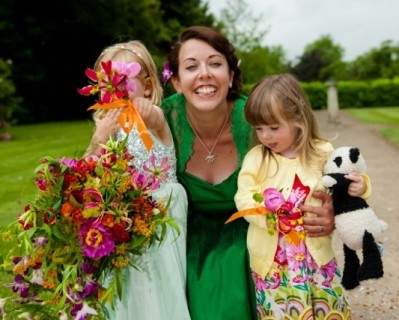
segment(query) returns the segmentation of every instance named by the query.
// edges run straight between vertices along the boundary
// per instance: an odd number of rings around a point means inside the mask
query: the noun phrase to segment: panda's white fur
[[[383,231],[387,229],[387,223],[379,219],[378,218],[370,207],[362,209],[335,216],[335,222],[336,230],[338,234],[341,239],[347,246],[353,250],[358,250],[362,249],[364,231],[366,230],[370,233],[376,238],[380,238]]]
[[[342,280],[343,286],[347,289],[352,289],[359,285],[360,281],[379,278],[383,276],[383,266],[381,257],[380,246],[377,241],[383,231],[388,227],[387,223],[377,217],[373,209],[367,204],[366,200],[360,197],[353,197],[348,194],[348,188],[351,181],[344,176],[355,171],[364,174],[367,168],[365,160],[358,148],[345,146],[335,149],[329,157],[324,167],[324,174],[321,181],[323,185],[331,191],[334,206],[336,231],[343,242],[344,246],[344,267]],[[363,260],[361,264],[356,252],[361,249],[363,253]]]
[[[359,208],[353,211],[336,212],[335,221],[336,230],[343,242],[353,250],[358,250],[362,248],[363,235],[365,230],[371,233],[375,238],[379,238],[382,232],[387,229],[387,223],[377,217],[373,209],[368,206]],[[322,178],[322,184],[333,192],[334,198],[334,190],[337,186],[338,180],[329,174],[347,174],[354,172],[365,173],[367,169],[366,163],[364,157],[357,148],[347,146],[343,146],[336,149],[332,152],[324,167],[324,175]],[[351,154],[354,150],[358,150],[356,162],[351,161]],[[345,201],[345,199],[341,198],[336,201]]]

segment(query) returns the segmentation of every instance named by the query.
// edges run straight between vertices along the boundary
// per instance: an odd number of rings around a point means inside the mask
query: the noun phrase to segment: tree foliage
[[[299,80],[308,82],[313,81],[325,81],[331,78],[340,78],[345,71],[345,66],[342,60],[344,50],[341,46],[334,43],[332,37],[329,35],[322,35],[319,39],[307,45],[304,52],[296,65],[292,67],[290,71],[297,76]]]
[[[85,67],[92,67],[103,48],[117,42],[135,39],[143,41],[153,54],[158,65],[162,63],[171,43],[186,26],[194,24],[214,25],[214,17],[207,13],[207,5],[201,5],[199,0],[187,0],[182,4],[176,1],[146,0],[71,0],[57,2],[50,6],[48,2],[41,1],[3,0],[0,10],[0,38],[1,58],[13,61],[13,80],[17,89],[16,94],[24,98],[23,109],[26,111],[14,114],[21,123],[78,119],[89,117],[87,108],[93,101],[78,95],[76,89],[87,83],[84,74]]]
[[[294,66],[286,59],[284,49],[280,46],[271,47],[264,44],[269,30],[261,28],[261,23],[266,20],[263,13],[256,15],[244,0],[228,0],[218,19],[208,12],[208,2],[214,0],[167,0],[72,0],[50,3],[43,1],[3,0],[0,9],[0,59],[3,77],[6,73],[7,81],[0,86],[0,97],[8,94],[7,102],[1,99],[3,117],[17,119],[21,123],[82,119],[90,116],[86,109],[93,101],[78,95],[75,89],[87,83],[84,74],[85,67],[91,67],[102,50],[113,43],[135,39],[143,41],[152,54],[160,71],[171,44],[185,27],[193,25],[204,25],[218,27],[236,47],[238,56],[242,61],[240,65],[245,83],[254,83],[266,75],[291,71],[302,81],[324,81],[332,77],[336,80],[358,80],[382,78],[393,78],[399,74],[399,44],[394,45],[391,41],[383,42],[379,48],[373,49],[350,63],[342,62],[343,48],[334,42],[330,35],[324,35],[315,41],[307,45],[298,62]],[[170,94],[167,86],[164,94]]]
[[[255,16],[253,12],[244,0],[231,0],[221,12],[221,17],[219,20],[219,26],[224,33],[237,50],[237,55],[241,60],[240,66],[243,76],[244,83],[254,83],[266,75],[285,72],[287,69],[284,50],[281,46],[271,47],[264,46],[263,43],[268,32],[268,29],[261,29],[260,24],[264,18],[262,14]]]
[[[382,42],[379,48],[375,48],[358,57],[351,65],[350,70],[352,78],[359,80],[368,80],[382,78],[392,79],[399,76],[399,43],[395,46],[392,41],[388,40]]]

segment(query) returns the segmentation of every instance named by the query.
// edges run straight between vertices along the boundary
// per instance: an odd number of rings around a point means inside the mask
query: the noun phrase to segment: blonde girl
[[[161,183],[161,188],[154,193],[154,198],[167,200],[170,196],[172,200],[169,207],[169,214],[176,222],[180,230],[180,235],[176,235],[170,228],[161,246],[151,249],[138,259],[135,257],[134,263],[137,268],[131,267],[124,271],[122,301],[118,301],[115,309],[109,307],[109,318],[114,320],[125,319],[145,320],[152,319],[177,320],[190,320],[185,293],[186,283],[186,233],[187,211],[187,198],[184,188],[177,182],[175,149],[169,128],[162,110],[159,106],[162,95],[162,90],[154,61],[143,44],[137,40],[111,45],[101,53],[95,64],[94,69],[99,72],[102,62],[109,61],[126,63],[137,62],[142,67],[139,73],[135,78],[135,90],[129,92],[129,98],[143,119],[154,145],[149,151],[146,149],[135,125],[128,135],[127,146],[128,152],[134,156],[132,162],[139,170],[144,166],[151,167],[154,163],[156,167],[166,166],[164,160],[167,159],[167,164],[170,168],[167,173],[167,180]],[[121,140],[125,138],[126,134],[119,125],[119,116],[122,109],[96,110],[93,116],[96,126],[91,142],[86,152],[86,157],[99,152],[99,144],[105,143],[111,135]]]
[[[325,191],[321,183],[322,169],[327,157],[334,148],[331,143],[321,138],[318,131],[317,124],[308,99],[296,78],[288,73],[263,78],[251,90],[244,110],[245,118],[255,130],[257,145],[250,150],[245,157],[238,179],[238,189],[235,199],[238,210],[247,210],[260,205],[254,199],[255,193],[264,196],[261,205],[265,206],[269,213],[265,215],[248,214],[243,217],[250,223],[247,235],[247,244],[250,256],[250,264],[255,287],[257,305],[258,319],[351,319],[351,311],[344,288],[341,284],[341,272],[337,265],[332,246],[332,235],[316,237],[308,237],[305,232],[303,218],[312,214],[305,211],[307,205],[316,206],[321,205],[320,200],[313,196],[316,192]],[[357,195],[363,194],[367,188],[363,176],[353,174],[352,185]],[[327,226],[319,225],[321,234]]]

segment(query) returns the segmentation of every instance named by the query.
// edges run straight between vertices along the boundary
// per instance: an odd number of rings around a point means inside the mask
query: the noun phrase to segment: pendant
[[[211,153],[208,153],[207,158],[206,156],[205,161],[209,164],[211,164],[215,162],[216,160],[216,156]]]

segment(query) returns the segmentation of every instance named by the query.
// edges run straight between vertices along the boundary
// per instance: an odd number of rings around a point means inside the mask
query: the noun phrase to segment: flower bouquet
[[[126,152],[124,141],[118,142],[111,139],[104,145],[100,157],[90,157],[86,159],[64,158],[56,160],[46,156],[36,170],[35,182],[38,188],[38,193],[33,203],[27,205],[18,219],[19,226],[18,245],[10,254],[9,260],[14,264],[10,267],[14,276],[14,282],[9,284],[14,294],[13,300],[15,308],[11,313],[30,315],[29,319],[86,319],[92,315],[97,319],[104,319],[105,303],[112,303],[115,297],[121,296],[121,269],[135,262],[133,257],[140,255],[150,246],[161,242],[168,225],[179,233],[178,227],[167,214],[168,202],[155,201],[150,194],[159,187],[164,168],[156,168],[146,167],[146,173],[140,173],[128,163],[132,156]]]
[[[173,219],[168,216],[169,199],[154,199],[152,194],[167,177],[168,164],[164,161],[157,167],[153,158],[141,168],[134,167],[131,161],[133,156],[127,152],[125,137],[124,141],[115,141],[111,138],[106,144],[102,144],[100,155],[83,158],[60,158],[43,157],[36,171],[35,182],[38,192],[33,202],[28,204],[13,225],[7,231],[9,238],[15,229],[16,244],[1,265],[1,269],[9,274],[13,282],[5,284],[13,290],[8,297],[0,299],[0,316],[4,319],[80,319],[105,319],[107,315],[107,303],[112,308],[121,295],[123,283],[122,269],[130,265],[136,267],[135,260],[151,246],[161,244],[169,227],[179,235],[180,231]],[[129,130],[133,124],[139,125],[140,115],[135,113],[134,107],[128,99],[128,91],[135,88],[132,78],[141,70],[139,63],[126,64],[109,61],[102,63],[102,70],[98,72],[88,68],[85,73],[94,84],[79,90],[82,95],[101,93],[101,98],[92,109],[124,108],[120,120],[124,130]],[[151,147],[151,141],[147,140],[146,146]]]

